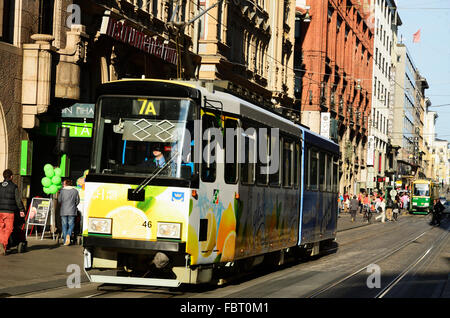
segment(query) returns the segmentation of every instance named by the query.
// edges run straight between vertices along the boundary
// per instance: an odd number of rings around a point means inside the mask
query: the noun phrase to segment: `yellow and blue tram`
[[[195,284],[213,281],[222,268],[249,268],[270,258],[282,262],[285,255],[295,252],[318,253],[322,245],[335,239],[337,224],[337,200],[339,169],[339,145],[269,110],[248,102],[214,86],[214,82],[137,79],[126,79],[103,84],[99,89],[96,108],[90,171],[86,178],[83,230],[84,266],[89,279],[94,282],[175,287],[183,283]]]

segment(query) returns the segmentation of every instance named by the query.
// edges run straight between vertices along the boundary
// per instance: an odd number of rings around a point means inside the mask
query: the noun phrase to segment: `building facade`
[[[201,57],[193,52],[197,28],[194,23],[178,28],[178,24],[173,22],[188,21],[194,18],[198,11],[196,4],[190,1],[179,2],[155,0],[151,1],[38,0],[34,1],[18,0],[0,0],[0,65],[3,71],[0,75],[0,169],[11,168],[15,174],[14,178],[22,187],[28,198],[43,194],[41,180],[44,175],[43,165],[65,166],[64,175],[77,180],[89,166],[96,86],[102,83],[127,77],[138,78],[144,77],[165,79],[195,77],[200,65]],[[63,155],[56,146],[59,127],[68,127],[70,131],[70,150]],[[21,169],[24,157],[26,168]]]
[[[202,59],[198,78],[205,80],[220,80],[229,81],[238,87],[234,91],[259,104],[272,107],[294,119],[299,120],[299,112],[292,111],[294,103],[294,56],[293,51],[295,39],[295,0],[273,1],[199,1],[204,10],[209,6],[219,2],[217,6],[203,16],[200,25],[200,37],[198,43],[198,53]]]
[[[137,78],[222,80],[226,89],[246,99],[289,116],[293,120],[300,121],[300,111],[295,111],[294,82],[295,0],[275,1],[236,1],[212,0],[206,1],[168,0],[0,0],[0,61],[3,71],[0,78],[0,168],[10,167],[14,170],[17,181],[31,187],[30,196],[43,195],[41,181],[44,174],[43,165],[65,166],[64,174],[77,180],[89,166],[89,161],[96,90],[99,84],[124,78]],[[57,139],[60,127],[70,127],[70,150],[66,154],[59,152]],[[29,168],[19,177],[19,163],[22,155],[21,140],[26,141]]]
[[[381,188],[392,181],[394,176],[394,161],[392,157],[392,153],[391,136],[393,131],[392,120],[393,122],[394,92],[395,87],[392,83],[392,71],[393,63],[392,59],[394,46],[396,42],[398,27],[401,23],[397,13],[397,8],[394,0],[378,0],[372,2],[372,7],[374,11],[375,24],[374,39],[373,83],[372,106],[369,129],[369,138],[374,147],[367,150],[369,151],[367,164],[368,168],[368,189]]]
[[[425,152],[423,147],[424,125],[424,114],[426,105],[425,90],[428,86],[426,79],[421,76],[418,69],[414,63],[412,57],[407,48],[403,43],[398,43],[395,48],[396,56],[396,82],[395,97],[394,116],[392,138],[392,144],[400,146],[400,148],[397,159],[397,178],[402,180],[404,187],[408,186],[414,178],[425,177],[423,169],[423,160]]]
[[[435,129],[438,116],[437,112],[431,111],[426,110],[424,116],[424,135],[423,137],[424,143],[423,147],[425,152],[424,159],[425,174],[427,178],[431,178],[432,180],[436,180],[436,172],[434,155],[435,153],[435,149],[434,142],[436,134]],[[432,105],[428,101],[428,106]]]
[[[374,26],[369,22],[370,14],[369,2],[348,0],[342,1],[319,1],[307,0],[297,2],[297,6],[300,16],[307,10],[310,17],[310,22],[301,22],[297,23],[296,60],[296,69],[301,75],[301,84],[297,83],[296,91],[301,91],[301,122],[317,133],[322,133],[321,128],[324,117],[330,118],[330,137],[339,143],[341,151],[341,163],[340,192],[356,193],[361,189],[366,189],[367,171],[366,167],[368,136],[368,121],[371,111]]]
[[[450,170],[449,161],[450,157],[448,148],[449,144],[447,140],[443,140],[441,139],[435,138],[434,147],[435,145],[435,153],[434,157],[435,165],[436,177],[436,181],[440,183],[442,187],[447,187],[449,184],[449,168]]]
[[[14,173],[13,180],[22,187],[27,184],[19,176],[19,166],[21,154],[21,145],[20,140],[27,139],[27,133],[22,127],[22,105],[21,101],[23,60],[23,44],[31,42],[30,35],[41,32],[45,27],[43,20],[39,15],[39,3],[35,1],[0,0],[0,69],[2,70],[0,74],[0,171],[2,172],[7,168],[11,169]]]

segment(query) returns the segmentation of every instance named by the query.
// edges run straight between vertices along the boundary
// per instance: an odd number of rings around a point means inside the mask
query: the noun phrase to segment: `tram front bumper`
[[[104,237],[86,236],[83,240],[83,246],[86,248],[95,248],[116,249],[119,251],[129,252],[132,251],[138,252],[155,251],[182,253],[186,253],[186,244],[183,242],[153,241],[134,240],[122,239],[116,239]]]

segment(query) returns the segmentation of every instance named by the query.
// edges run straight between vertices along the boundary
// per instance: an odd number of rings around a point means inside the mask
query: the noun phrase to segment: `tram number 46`
[[[144,227],[151,228],[152,226],[152,222],[150,221],[143,221],[145,222],[141,225]]]

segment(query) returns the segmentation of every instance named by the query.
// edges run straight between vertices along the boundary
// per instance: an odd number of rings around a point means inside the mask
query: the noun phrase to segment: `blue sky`
[[[403,25],[399,29],[399,38],[403,34],[403,42],[407,47],[413,58],[414,63],[419,70],[422,76],[426,78],[430,87],[426,92],[427,97],[429,97],[433,105],[450,104],[450,0],[431,0],[427,1],[411,0],[396,0],[396,2]],[[450,141],[450,105],[448,106],[430,108],[430,110],[437,111],[439,116],[436,123],[436,128],[437,138],[448,140]],[[419,30],[421,28],[421,39],[419,43],[413,43],[413,34]]]

